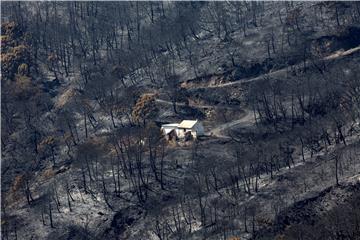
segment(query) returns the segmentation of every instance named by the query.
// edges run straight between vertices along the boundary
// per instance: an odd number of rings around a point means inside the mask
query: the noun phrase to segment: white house
[[[201,122],[197,120],[184,120],[178,125],[178,129],[177,134],[181,139],[181,137],[185,137],[186,132],[190,132],[193,137],[196,138],[199,136],[205,135],[204,134],[204,128]]]
[[[174,130],[175,130],[176,136],[179,138],[185,138],[186,135],[190,133],[194,139],[200,136],[204,135],[204,128],[201,122],[197,120],[184,120],[180,123],[164,124],[161,128],[165,135],[171,134],[170,133]]]

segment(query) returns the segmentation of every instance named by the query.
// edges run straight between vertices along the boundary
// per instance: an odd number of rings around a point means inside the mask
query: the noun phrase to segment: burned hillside
[[[1,239],[153,239],[358,239],[360,226],[358,218],[360,159],[360,4],[356,2],[288,2],[246,1],[214,2],[177,1],[117,2],[42,1],[38,2],[1,2],[1,47]]]

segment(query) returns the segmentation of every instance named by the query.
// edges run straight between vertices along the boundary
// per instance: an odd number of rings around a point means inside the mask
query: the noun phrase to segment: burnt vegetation
[[[360,239],[359,223],[360,119],[360,4],[356,2],[70,2],[2,2],[1,51],[1,223],[2,239],[309,239]],[[161,124],[195,118],[204,123],[205,135],[188,141],[170,140],[161,130]]]

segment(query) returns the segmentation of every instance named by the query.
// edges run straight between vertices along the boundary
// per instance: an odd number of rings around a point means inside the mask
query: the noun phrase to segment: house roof
[[[179,124],[177,123],[173,123],[169,124],[163,124],[161,127],[161,129],[165,132],[163,133],[168,134],[172,131],[176,129],[177,129]]]
[[[178,126],[178,128],[191,128],[199,121],[197,120],[183,120]]]
[[[178,127],[179,124],[177,123],[173,123],[169,124],[164,124],[160,127],[170,127],[174,128]]]

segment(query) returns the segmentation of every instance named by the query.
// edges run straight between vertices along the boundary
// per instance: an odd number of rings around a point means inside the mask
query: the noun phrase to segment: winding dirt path
[[[253,112],[248,109],[243,109],[244,111],[244,115],[239,119],[219,125],[211,130],[210,133],[210,135],[219,137],[224,138],[229,138],[229,136],[224,135],[226,130],[230,129],[236,126],[237,127],[245,128],[246,127],[250,127],[255,124],[255,120],[253,114]]]
[[[284,73],[285,74],[289,74],[291,70],[289,67],[295,68],[303,65],[303,63],[299,63],[299,64],[292,65],[288,67],[277,70],[272,72],[266,73],[256,77],[248,79],[241,79],[231,82],[215,85],[197,87],[193,87],[190,89],[194,89],[221,88],[236,85],[240,85],[242,84],[260,80],[264,78],[264,75],[270,77],[276,78],[277,77],[282,77]],[[324,61],[328,61],[347,56],[360,51],[360,46],[357,47],[353,48],[352,48],[345,51],[338,51],[323,58],[322,60]],[[308,60],[307,59],[306,64],[307,65],[311,63],[312,62]]]

